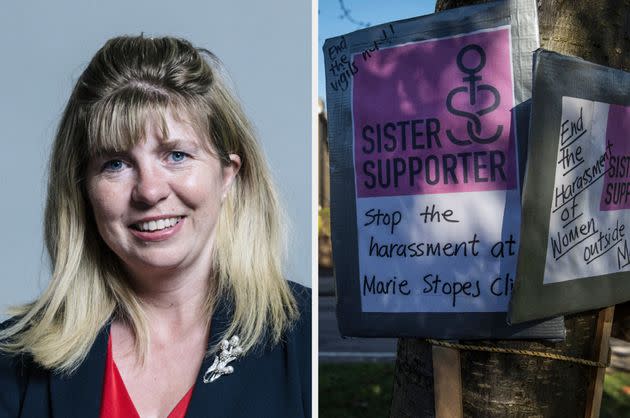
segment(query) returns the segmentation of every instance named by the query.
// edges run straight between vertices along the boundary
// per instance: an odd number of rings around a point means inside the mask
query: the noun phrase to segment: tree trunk
[[[461,351],[461,363],[464,415],[468,417],[498,418],[515,417],[581,417],[585,414],[588,386],[594,374],[594,368],[555,360],[507,354]],[[596,63],[629,71],[630,61],[630,0],[538,0],[539,25],[541,46],[546,49],[583,58]],[[401,338],[398,344],[391,417],[434,417],[433,386],[433,372],[430,345],[415,339]],[[568,337],[561,343],[514,341],[484,341],[484,345],[552,352],[580,358],[594,359],[594,342],[597,318],[597,310],[564,317]],[[436,11],[467,5],[489,2],[486,0],[437,0]]]

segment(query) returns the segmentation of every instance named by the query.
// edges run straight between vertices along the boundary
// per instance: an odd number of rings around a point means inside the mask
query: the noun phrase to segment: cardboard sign
[[[627,243],[630,221],[630,142],[627,137],[630,130],[630,74],[542,50],[536,53],[530,157],[524,197],[523,242],[519,259],[517,289],[514,293],[510,315],[511,322],[517,322],[608,306],[630,299],[630,251]]]
[[[520,226],[520,196],[518,187],[515,137],[510,135],[511,110],[514,106],[510,50],[510,27],[505,26],[471,34],[397,46],[375,52],[370,60],[355,59],[357,70],[353,85],[353,99],[356,202],[362,308],[364,312],[506,312],[515,274],[517,245]],[[433,64],[422,69],[422,74],[412,71],[420,58]],[[396,63],[396,70],[386,72],[387,63]]]
[[[518,106],[529,97],[531,74],[531,53],[537,46],[536,4],[519,1],[474,6],[378,26],[327,40],[323,48],[326,62],[331,168],[331,206],[333,251],[338,298],[338,321],[343,335],[382,336],[421,336],[443,338],[535,337],[562,338],[565,334],[561,320],[532,327],[508,327],[505,320],[515,275],[520,236],[520,182],[517,144],[524,138],[527,126]],[[511,15],[520,15],[519,26],[512,25]]]

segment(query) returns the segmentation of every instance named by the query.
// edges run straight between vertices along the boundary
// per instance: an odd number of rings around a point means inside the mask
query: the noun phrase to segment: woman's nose
[[[149,206],[154,206],[159,202],[166,199],[170,193],[170,188],[167,177],[159,167],[152,166],[151,164],[138,164],[136,168],[136,175],[134,187],[132,193],[132,201]]]

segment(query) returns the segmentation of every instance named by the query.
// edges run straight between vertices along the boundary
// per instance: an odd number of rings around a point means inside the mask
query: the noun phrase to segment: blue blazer
[[[214,360],[214,355],[203,360],[186,414],[186,418],[223,417],[228,418],[247,417],[294,418],[311,416],[311,290],[290,282],[300,308],[301,317],[279,344],[271,347],[262,345],[253,352],[230,363],[235,371],[231,374],[222,376],[213,382],[204,384],[201,378]],[[0,354],[0,418],[84,418],[99,417],[110,326],[106,325],[98,335],[89,353],[76,372],[69,376],[54,373],[40,367],[26,356],[10,356],[4,353]],[[217,344],[229,323],[230,313],[226,303],[220,303],[212,317],[209,347]]]

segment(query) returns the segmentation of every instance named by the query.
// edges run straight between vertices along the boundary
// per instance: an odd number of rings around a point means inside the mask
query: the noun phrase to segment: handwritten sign
[[[564,337],[562,324],[536,326],[532,334],[530,327],[508,327],[506,314],[515,278],[520,234],[520,185],[515,107],[528,94],[526,85],[531,75],[515,78],[514,63],[522,70],[531,64],[531,56],[513,54],[515,41],[537,39],[535,3],[521,1],[470,7],[378,26],[327,40],[324,46],[331,153],[331,204],[333,252],[338,293],[338,316],[342,335],[395,336],[406,335],[458,338]],[[528,17],[519,28],[510,25],[512,13]]]
[[[460,36],[404,45],[373,52],[369,59],[356,53],[353,62],[356,72],[353,85],[354,149],[361,294],[364,312],[505,312],[516,271],[516,257],[520,224],[520,194],[517,182],[515,140],[509,133],[513,95],[510,48],[510,27],[499,28]]]
[[[530,158],[529,176],[526,183],[524,210],[533,214],[524,218],[525,241],[518,270],[518,283],[511,312],[513,322],[611,305],[630,298],[630,287],[624,283],[630,276],[630,253],[628,244],[630,219],[630,140],[630,96],[624,84],[630,76],[626,73],[540,50],[536,55],[543,60],[536,68],[533,105],[531,153],[541,158]]]
[[[544,283],[554,283],[612,273],[623,269],[630,270],[626,224],[630,223],[630,211],[626,211],[629,188],[628,174],[630,155],[627,143],[627,131],[623,128],[630,128],[630,108],[564,96],[553,201],[550,218],[550,241],[548,247]]]
[[[329,86],[335,91],[339,91],[343,92],[349,88],[352,77],[358,72],[358,68],[354,61],[351,61],[348,55],[348,48],[346,38],[342,35],[337,42],[331,43],[326,48],[328,68]],[[368,47],[361,52],[361,57],[365,61],[372,57],[372,54],[381,49],[382,47],[391,45],[389,37],[395,34],[393,25],[389,24],[386,28],[381,29],[381,35],[378,39],[374,39]]]

